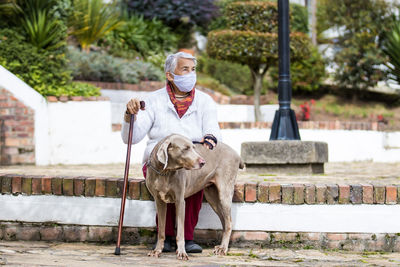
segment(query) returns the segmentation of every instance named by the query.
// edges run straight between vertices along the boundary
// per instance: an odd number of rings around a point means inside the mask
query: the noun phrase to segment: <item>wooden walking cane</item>
[[[124,215],[125,206],[128,180],[129,170],[130,160],[132,141],[133,128],[135,115],[131,113],[130,120],[127,150],[126,161],[125,166],[124,179],[123,192],[121,202],[121,204],[119,222],[118,229],[117,244],[115,250],[115,255],[120,255],[120,246],[121,240],[122,230]],[[145,106],[145,102],[144,101],[140,101],[140,109],[144,110]]]

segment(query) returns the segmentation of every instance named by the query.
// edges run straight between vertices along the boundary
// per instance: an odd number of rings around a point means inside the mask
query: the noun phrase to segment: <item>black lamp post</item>
[[[279,75],[278,90],[279,110],[276,111],[271,131],[270,140],[300,140],[300,136],[294,111],[290,108],[291,102],[292,91],[290,75],[290,58],[289,54],[290,50],[289,45],[289,0],[278,0],[278,35],[279,57]]]

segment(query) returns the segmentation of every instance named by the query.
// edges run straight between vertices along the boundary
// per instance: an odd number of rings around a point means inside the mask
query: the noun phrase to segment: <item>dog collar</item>
[[[159,175],[162,176],[167,176],[169,172],[170,171],[167,171],[163,173],[162,173],[155,168],[155,167],[151,165],[150,160],[148,160],[146,164],[146,166],[147,166]]]

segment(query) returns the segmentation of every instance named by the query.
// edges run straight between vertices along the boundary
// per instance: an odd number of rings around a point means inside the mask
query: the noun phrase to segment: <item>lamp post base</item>
[[[276,111],[271,131],[270,140],[300,140],[300,136],[296,119],[294,111],[291,109],[280,109]]]

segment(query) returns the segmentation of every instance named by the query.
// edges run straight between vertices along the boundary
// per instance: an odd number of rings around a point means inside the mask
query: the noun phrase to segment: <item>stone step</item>
[[[263,231],[233,231],[231,237],[230,247],[268,248],[323,249],[328,249],[358,251],[362,252],[369,251],[400,252],[400,238],[399,234],[371,233],[332,233],[310,232],[285,232]],[[118,228],[110,226],[62,225],[64,224],[5,222],[0,222],[0,240],[9,241],[30,241],[65,242],[83,242],[112,243],[116,242]],[[136,227],[124,227],[122,234],[122,244],[153,244],[156,240],[156,232],[155,228]],[[195,229],[194,238],[199,244],[207,246],[214,246],[220,242],[222,234],[222,230],[211,230]]]

